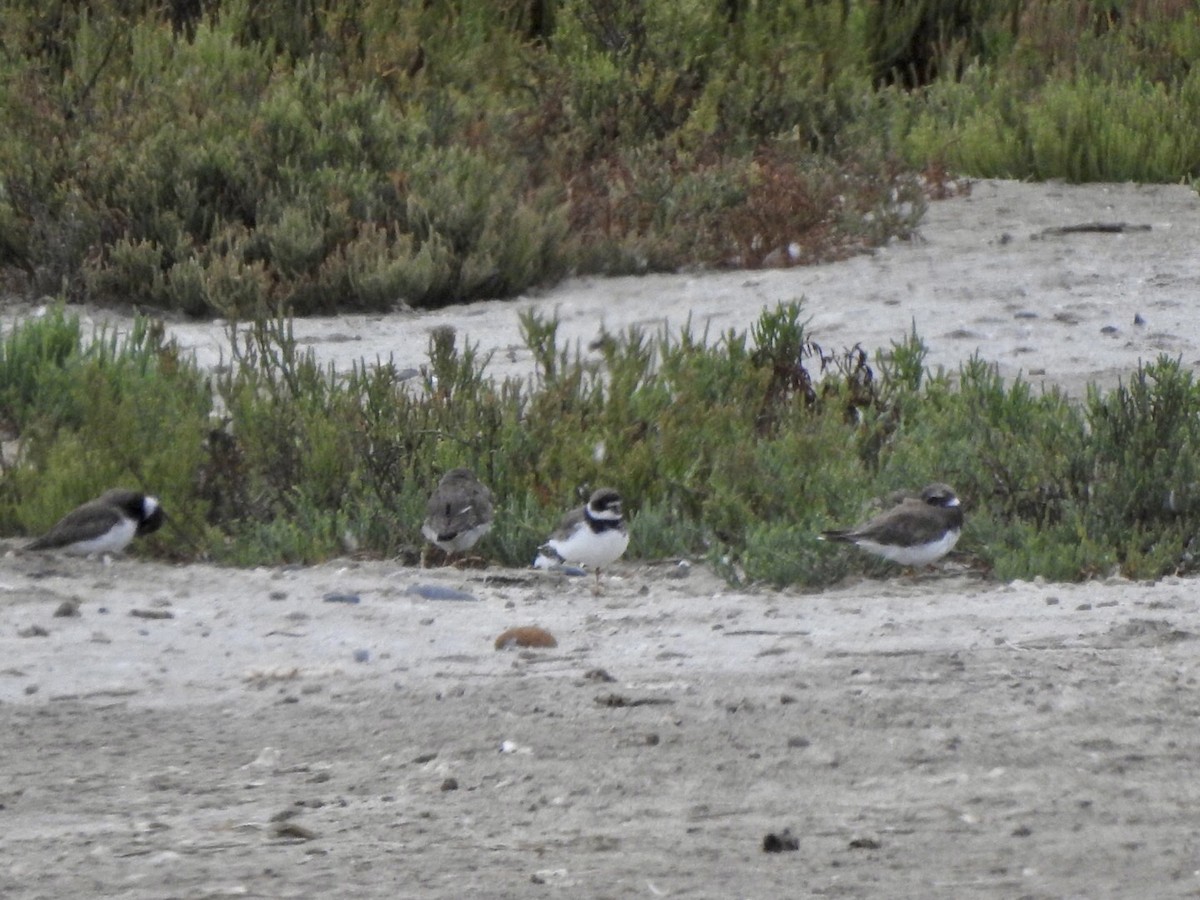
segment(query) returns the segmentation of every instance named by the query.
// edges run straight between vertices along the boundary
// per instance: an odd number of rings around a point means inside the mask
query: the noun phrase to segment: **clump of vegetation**
[[[188,3],[15,1],[0,6],[0,267],[9,290],[239,319],[442,304],[513,295],[572,273],[634,273],[691,266],[781,266],[831,259],[913,234],[929,193],[942,193],[947,173],[1175,182],[1200,175],[1200,77],[1191,63],[1200,48],[1200,14],[1191,4],[1114,0],[967,2],[963,0],[794,0],[772,3],[437,0],[420,4],[218,0]]]
[[[475,470],[497,497],[497,521],[477,550],[500,563],[526,565],[561,513],[603,482],[623,491],[632,520],[630,558],[707,558],[731,578],[818,588],[855,571],[881,572],[883,563],[815,540],[822,528],[859,520],[871,499],[937,479],[952,483],[967,504],[967,528],[959,550],[998,578],[1078,579],[1115,572],[1144,579],[1193,570],[1200,508],[1200,388],[1176,360],[1159,359],[1107,394],[1094,389],[1082,400],[1004,380],[984,360],[971,359],[954,375],[926,370],[920,336],[912,333],[873,360],[856,347],[831,352],[808,335],[800,302],[767,309],[748,332],[648,334],[636,328],[605,337],[598,361],[559,345],[556,320],[522,313],[523,334],[538,368],[528,379],[495,380],[474,345],[447,328],[432,333],[427,363],[416,376],[384,361],[337,372],[296,344],[287,318],[230,328],[231,365],[216,374],[201,373],[149,320],[139,320],[129,335],[84,335],[78,321],[58,310],[14,327],[0,340],[0,419],[16,438],[6,449],[0,492],[0,528],[6,534],[39,532],[71,506],[118,483],[152,489],[173,514],[166,528],[139,545],[136,552],[244,564],[315,561],[349,553],[417,560],[424,501],[443,471],[462,464]]]
[[[213,399],[204,376],[165,339],[161,327],[140,319],[129,334],[121,336],[105,331],[84,337],[78,318],[66,316],[60,308],[10,331],[0,343],[0,420],[18,447],[15,459],[4,458],[0,498],[5,533],[40,533],[71,508],[113,486],[145,485],[163,496],[181,499],[171,514],[177,540],[164,547],[168,555],[192,559],[210,543],[203,501],[194,496],[194,481],[205,459],[204,434]]]

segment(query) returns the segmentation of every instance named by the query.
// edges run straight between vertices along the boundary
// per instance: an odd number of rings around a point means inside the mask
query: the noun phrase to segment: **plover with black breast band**
[[[548,568],[563,563],[580,565],[594,570],[598,587],[601,569],[618,559],[628,547],[629,536],[623,516],[622,498],[615,489],[605,487],[594,490],[587,504],[564,515],[555,531],[541,548],[534,565],[539,568]]]

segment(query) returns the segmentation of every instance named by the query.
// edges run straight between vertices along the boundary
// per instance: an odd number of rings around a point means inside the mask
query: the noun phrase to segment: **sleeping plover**
[[[599,488],[593,492],[587,504],[566,514],[546,544],[542,546],[534,565],[539,568],[547,568],[560,563],[575,564],[595,569],[598,585],[601,568],[618,559],[625,551],[629,542],[629,536],[622,515],[622,501],[618,492],[610,488]]]
[[[468,468],[456,468],[445,473],[429,499],[422,531],[428,540],[447,553],[461,553],[471,548],[491,527],[493,520],[493,505],[491,491],[477,479]]]
[[[963,513],[958,499],[953,490],[945,484],[936,483],[926,486],[917,497],[906,496],[865,524],[853,529],[824,531],[819,538],[823,540],[852,543],[885,559],[907,566],[927,565],[946,555],[956,544],[963,526]]]
[[[123,489],[113,489],[106,492],[99,498],[85,503],[71,511],[56,523],[47,533],[25,546],[28,550],[58,550],[65,553],[83,555],[94,553],[117,553],[123,551],[135,536],[143,536],[158,530],[167,517],[157,499],[139,492]]]

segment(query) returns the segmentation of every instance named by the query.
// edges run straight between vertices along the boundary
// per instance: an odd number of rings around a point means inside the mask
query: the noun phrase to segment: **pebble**
[[[477,602],[478,598],[471,594],[457,589],[440,585],[428,584],[417,584],[407,587],[407,593],[429,600],[444,601],[458,601]]]
[[[799,849],[799,840],[791,834],[790,829],[786,828],[778,833],[768,833],[764,838],[762,844],[762,851],[768,853],[778,853],[786,851],[795,851]]]
[[[692,571],[692,566],[690,562],[686,560],[680,560],[676,565],[666,570],[665,575],[667,578],[681,579],[689,577]]]
[[[849,849],[877,850],[881,848],[882,844],[879,840],[869,837],[860,837],[850,840],[848,845]]]
[[[346,593],[330,592],[325,594],[323,598],[324,602],[331,603],[358,604],[361,602],[361,598],[358,594]]]
[[[553,634],[546,630],[537,626],[524,626],[507,629],[494,640],[494,646],[497,651],[515,648],[550,648],[557,647],[558,643]]]
[[[305,841],[312,840],[318,837],[318,833],[299,824],[294,822],[285,822],[276,826],[274,830],[274,836],[281,839],[288,839],[300,841]]]

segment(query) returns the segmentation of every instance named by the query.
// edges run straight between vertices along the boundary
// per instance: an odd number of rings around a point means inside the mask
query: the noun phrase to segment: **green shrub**
[[[100,331],[90,342],[83,341],[78,319],[56,311],[13,328],[6,337],[0,372],[0,394],[4,399],[4,415],[19,431],[19,452],[0,489],[0,521],[5,529],[35,534],[46,529],[71,508],[115,486],[132,486],[156,494],[170,512],[169,526],[152,541],[170,553],[185,556],[202,555],[207,541],[204,504],[194,497],[196,476],[204,461],[205,436],[211,400],[206,381],[162,336],[162,330],[139,320],[128,335]]]
[[[13,267],[34,292],[240,319],[441,304],[515,294],[574,272],[632,272],[692,265],[786,265],[839,255],[910,233],[924,206],[916,182],[881,136],[879,106],[870,99],[859,17],[828,1],[723,12],[713,4],[563,3],[539,17],[523,4],[464,3],[404,9],[376,0],[349,7],[318,1],[305,16],[277,4],[229,0],[198,15],[141,3],[87,15],[19,0],[0,11],[6,44],[0,99],[0,265]]]
[[[9,533],[38,533],[76,504],[120,483],[153,491],[170,511],[169,524],[137,551],[246,564],[315,561],[348,553],[418,560],[426,497],[444,471],[460,464],[473,468],[496,495],[498,520],[477,551],[498,562],[526,566],[563,513],[606,484],[625,495],[632,537],[629,558],[705,558],[731,578],[817,588],[852,574],[882,575],[894,567],[855,550],[816,541],[824,528],[853,524],[871,513],[873,499],[938,480],[954,485],[968,513],[959,552],[996,577],[1074,579],[1112,573],[1147,579],[1194,569],[1200,509],[1200,389],[1178,360],[1160,358],[1108,393],[1092,389],[1083,402],[999,376],[994,366],[972,358],[954,374],[923,370],[924,346],[912,332],[871,364],[860,348],[822,349],[808,335],[800,302],[765,309],[748,332],[649,334],[636,328],[603,337],[598,363],[559,343],[557,320],[525,313],[521,328],[537,369],[529,379],[493,380],[475,344],[446,327],[431,334],[427,363],[414,378],[386,359],[338,373],[297,343],[286,317],[229,327],[231,365],[208,377],[164,338],[161,326],[139,319],[127,335],[102,330],[89,337],[60,308],[12,327],[0,340],[0,418],[18,438],[6,448],[0,494],[0,526]]]

